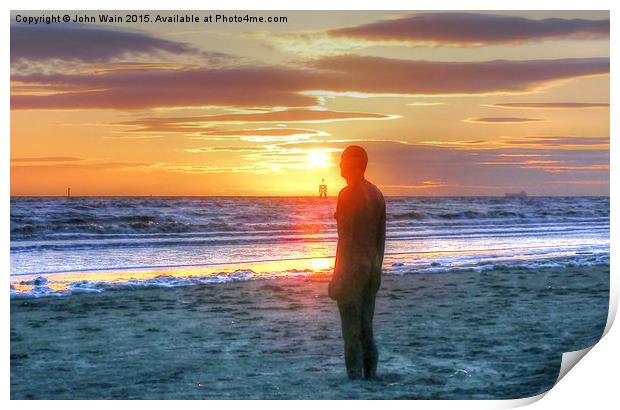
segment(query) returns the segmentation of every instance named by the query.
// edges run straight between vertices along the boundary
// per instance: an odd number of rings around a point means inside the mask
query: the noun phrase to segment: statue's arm
[[[351,266],[352,262],[350,257],[353,244],[354,217],[353,213],[354,207],[351,196],[346,189],[339,193],[336,213],[338,229],[338,240],[336,257],[334,271],[328,290],[329,296],[333,299],[337,299],[341,294],[346,284],[346,282],[350,280],[349,273],[353,267]]]
[[[385,201],[381,198],[380,210],[381,208],[381,213],[379,222],[377,250],[380,257],[381,263],[384,257],[385,251],[386,227],[386,210]]]

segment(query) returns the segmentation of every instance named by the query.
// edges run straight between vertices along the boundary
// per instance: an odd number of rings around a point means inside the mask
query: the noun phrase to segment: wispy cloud
[[[311,107],[319,104],[321,93],[359,93],[367,95],[393,95],[400,96],[423,95],[467,95],[520,93],[539,89],[555,82],[579,77],[605,74],[609,73],[609,58],[595,58],[547,60],[466,62],[440,62],[405,60],[363,56],[347,55],[318,59],[308,64],[306,70],[287,66],[267,67],[206,68],[182,70],[146,70],[113,72],[95,75],[29,74],[12,76],[12,80],[26,86],[43,85],[60,88],[57,93],[44,95],[11,95],[11,109],[139,109],[176,106]]]
[[[263,151],[265,148],[262,146],[212,146],[208,147],[189,148],[180,150],[184,152],[195,153],[225,152],[250,152]]]
[[[562,163],[559,161],[529,161],[515,162],[489,161],[487,162],[479,162],[478,165],[505,166],[517,166],[524,169],[538,169],[543,171],[543,172],[556,174],[559,173],[586,172],[602,172],[609,173],[609,164],[603,164],[581,165],[576,166],[564,165],[556,165]]]
[[[329,136],[329,133],[323,131],[299,128],[257,128],[253,129],[216,130],[201,133],[199,137],[190,137],[193,139],[223,139],[232,137],[236,137],[243,141],[256,142],[279,142],[296,141],[319,137]]]
[[[537,122],[541,122],[546,121],[545,119],[537,118],[510,117],[509,117],[473,117],[462,120],[463,122],[472,123],[497,124],[501,124]]]
[[[322,136],[329,135],[324,132],[312,129],[279,127],[233,129],[227,128],[220,128],[222,124],[230,125],[263,123],[267,124],[306,123],[322,123],[340,121],[367,120],[385,120],[397,118],[399,116],[382,114],[306,109],[291,109],[245,113],[236,113],[204,116],[182,117],[149,117],[118,123],[120,125],[133,127],[127,130],[117,132],[121,134],[136,133],[158,134],[165,133],[181,133],[194,136],[208,136],[258,138],[265,137]]]
[[[11,158],[10,162],[18,162],[37,163],[60,162],[64,162],[83,161],[83,158],[63,156],[55,156],[51,157],[49,156],[47,157],[27,157]]]
[[[443,102],[432,102],[418,101],[420,102],[415,102],[409,103],[406,105],[411,106],[419,107],[434,106],[438,106],[446,104]]]
[[[289,109],[287,110],[278,110],[254,113],[227,114],[198,117],[193,120],[208,123],[235,123],[239,124],[248,123],[316,123],[355,120],[384,120],[398,118],[397,116],[373,113],[346,112],[326,110],[298,109]]]
[[[522,148],[506,148],[494,149],[476,152],[477,165],[494,169],[510,169],[518,176],[518,169],[539,172],[546,174],[564,174],[571,173],[575,175],[588,175],[600,178],[609,178],[609,151],[605,147],[597,146],[584,146],[576,145],[569,149],[565,147],[566,140],[577,140],[582,137],[562,137],[557,139],[562,140],[562,144],[545,145],[545,143],[522,145]],[[541,181],[547,181],[546,177],[538,174],[537,178]],[[545,136],[531,139],[545,141]],[[591,140],[596,143],[596,137]]]
[[[488,149],[505,149],[518,148],[543,150],[554,149],[573,149],[577,148],[587,150],[605,148],[609,146],[609,137],[598,136],[500,136],[493,139],[461,140],[448,141],[430,140],[421,141],[420,144],[439,147],[450,147],[469,150]],[[501,157],[540,157],[549,155],[542,152],[536,153],[511,152],[502,154]]]
[[[185,43],[171,41],[159,38],[137,31],[129,31],[104,27],[78,24],[26,25],[19,25],[13,24],[10,28],[10,35],[11,61],[28,60],[34,61],[49,60],[77,61],[93,63],[108,61],[115,58],[124,57],[130,54],[148,54],[164,52],[173,54],[198,53],[196,49]]]
[[[509,145],[535,145],[541,147],[560,147],[583,146],[594,146],[609,145],[609,137],[598,137],[594,136],[592,137],[570,136],[540,136],[538,137],[530,137],[516,138],[506,137],[502,142]]]
[[[608,180],[609,176],[608,164],[609,152],[606,148],[592,149],[586,147],[582,149],[566,150],[559,147],[485,148],[471,148],[431,146],[393,141],[360,142],[367,150],[371,159],[368,170],[371,178],[382,186],[408,185],[423,188],[423,181],[436,181],[447,186],[438,186],[427,190],[433,194],[467,194],[485,192],[492,194],[502,194],[508,189],[525,189],[529,192],[542,192],[537,188],[545,181],[552,181],[570,174],[570,179],[589,179]],[[334,147],[343,148],[350,143],[324,142]],[[295,147],[313,147],[312,143],[300,143],[289,144]],[[601,192],[601,185],[587,192]],[[403,192],[395,188],[388,188],[387,192]],[[556,192],[562,192],[559,185]]]
[[[437,181],[423,181],[419,184],[414,185],[410,184],[383,184],[382,188],[392,189],[417,190],[423,190],[425,191],[430,189],[447,187],[451,185],[446,183]]]
[[[327,31],[330,37],[361,40],[367,42],[400,42],[419,45],[466,46],[479,46],[497,44],[519,44],[527,42],[554,39],[604,39],[609,37],[610,19],[598,20],[550,18],[544,19],[532,19],[514,16],[472,13],[421,13],[398,18],[378,21],[371,23]]]
[[[11,167],[11,172],[16,171],[30,173],[34,175],[38,172],[69,171],[106,170],[126,170],[144,166],[149,164],[142,162],[109,161],[92,161],[87,163],[76,163],[72,162],[50,163],[43,162],[41,163],[37,163],[13,165]]]
[[[260,164],[254,164],[234,166],[202,165],[181,163],[159,162],[138,166],[139,170],[150,172],[162,171],[175,173],[190,174],[209,174],[232,173],[251,173],[258,174],[267,173],[272,170],[267,167],[265,167]]]
[[[527,109],[576,109],[599,108],[609,108],[609,103],[576,102],[516,102],[514,103],[506,103],[490,104],[485,106],[500,108]]]
[[[580,185],[582,192],[605,195],[609,178],[609,152],[607,148],[592,149],[586,147],[567,150],[560,147],[523,146],[519,148],[467,149],[457,147],[431,146],[386,140],[351,140],[327,139],[280,143],[209,146],[197,146],[184,149],[187,154],[196,154],[198,160],[173,162],[118,162],[100,161],[87,163],[75,162],[58,163],[14,164],[11,168],[12,176],[43,179],[54,185],[77,172],[94,177],[102,171],[126,172],[136,177],[143,173],[174,177],[179,174],[199,175],[226,174],[278,176],[289,178],[298,171],[303,172],[310,166],[333,168],[337,162],[337,157],[345,146],[354,143],[364,145],[371,159],[368,170],[369,178],[383,188],[387,194],[401,194],[405,192],[443,195],[501,194],[506,190],[525,189],[534,193],[563,193],[570,192],[560,181],[574,181],[591,180],[602,181],[590,186]],[[540,191],[542,185],[555,188],[551,191]],[[221,162],[224,154],[230,155],[227,161]],[[572,182],[566,185],[575,185],[581,182]]]
[[[523,153],[502,153],[497,155],[499,156],[497,157],[504,158],[534,158],[547,157],[551,155],[549,154],[543,154]]]
[[[610,181],[603,179],[594,179],[574,180],[560,179],[562,180],[548,181],[543,182],[546,185],[568,185],[593,186],[608,186]]]

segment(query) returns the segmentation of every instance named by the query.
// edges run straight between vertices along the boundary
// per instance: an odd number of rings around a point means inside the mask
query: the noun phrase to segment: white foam
[[[205,275],[177,276],[168,274],[145,278],[131,278],[127,280],[116,279],[112,276],[106,276],[106,280],[82,280],[66,282],[54,274],[46,276],[39,276],[28,280],[14,281],[11,285],[11,297],[29,297],[62,296],[83,293],[99,293],[109,289],[137,289],[153,287],[158,288],[171,288],[209,284],[213,284],[262,279],[275,280],[283,276],[288,277],[309,275],[314,272],[307,270],[289,270],[281,272],[255,272],[249,269],[240,269],[232,272],[222,272]],[[541,258],[532,258],[525,260],[511,258],[490,260],[467,261],[463,262],[416,260],[385,262],[384,267],[384,275],[433,274],[468,272],[481,272],[499,269],[529,269],[587,267],[609,265],[609,253],[602,252],[597,254],[576,255],[571,257]],[[53,289],[53,285],[61,285],[59,289]]]

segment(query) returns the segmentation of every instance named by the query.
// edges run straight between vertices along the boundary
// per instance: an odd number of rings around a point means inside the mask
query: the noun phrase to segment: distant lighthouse
[[[319,197],[322,197],[327,198],[327,186],[325,183],[325,181],[323,177],[321,183],[319,186]]]

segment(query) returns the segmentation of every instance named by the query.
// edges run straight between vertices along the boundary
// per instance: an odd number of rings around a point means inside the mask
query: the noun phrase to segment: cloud
[[[477,94],[530,91],[551,82],[570,78],[609,73],[609,58],[601,58],[509,61],[500,60],[477,62],[445,62],[392,59],[366,56],[344,55],[345,56],[327,57],[315,61],[314,67],[338,73],[347,73],[328,89],[334,91],[356,91],[368,93],[380,93],[431,95]]]
[[[43,181],[63,193],[66,186],[57,184],[79,171],[93,180],[100,180],[108,172],[119,173],[123,181],[133,187],[144,186],[145,181],[174,178],[180,174],[190,174],[197,177],[203,173],[207,179],[210,174],[239,174],[239,179],[249,174],[281,179],[283,183],[308,169],[310,153],[319,153],[331,171],[336,167],[337,157],[344,147],[353,143],[364,146],[369,153],[368,178],[382,188],[386,195],[401,195],[410,193],[434,195],[477,195],[482,194],[501,195],[505,192],[525,189],[531,194],[575,194],[607,195],[609,186],[609,149],[590,146],[577,146],[569,150],[558,147],[544,147],[524,145],[520,147],[490,149],[431,146],[386,140],[361,140],[325,139],[280,143],[235,145],[229,144],[218,147],[189,147],[184,151],[205,155],[192,162],[168,162],[132,163],[95,161],[91,163],[72,162],[29,165],[14,164],[11,169],[13,179],[25,178]],[[219,161],[227,150],[232,157],[229,161]],[[590,180],[602,181],[594,184],[561,181],[585,181]],[[158,178],[144,178],[144,173],[157,175]]]
[[[339,121],[362,120],[384,120],[398,118],[398,116],[370,113],[346,112],[339,111],[304,109],[291,109],[257,112],[185,117],[150,117],[118,123],[117,125],[131,126],[135,128],[118,132],[123,134],[130,133],[183,133],[187,135],[192,134],[198,136],[228,136],[252,138],[268,137],[272,138],[324,136],[329,134],[321,131],[299,128],[287,128],[283,127],[275,128],[225,129],[213,125],[218,124],[275,123],[319,123]]]
[[[478,46],[498,44],[519,44],[533,41],[563,39],[609,39],[610,19],[599,20],[550,18],[539,20],[513,16],[471,13],[422,13],[394,19],[377,21],[372,23],[332,30],[328,31],[328,35],[334,38],[354,39],[369,42],[399,42],[424,45],[461,46]]]
[[[507,103],[489,104],[488,107],[505,108],[532,109],[572,109],[595,108],[608,108],[610,103],[599,103],[577,102],[519,102],[517,103]]]
[[[421,141],[419,143],[434,146],[466,146],[485,145],[489,144],[490,140],[483,140],[479,139],[477,140],[463,140],[449,141],[431,140],[427,140]]]
[[[231,137],[236,137],[243,141],[258,142],[281,142],[305,140],[314,137],[330,136],[327,132],[309,129],[295,128],[256,128],[254,129],[218,130],[214,130],[201,133],[202,136],[196,137],[192,137],[192,139],[203,139],[208,140],[219,139],[223,139]]]
[[[502,158],[504,157],[507,158],[534,158],[547,157],[551,155],[549,154],[542,154],[522,153],[513,153],[511,154],[507,153],[498,154],[498,156]]]
[[[185,152],[203,154],[214,154],[214,156],[207,157],[198,164],[194,163],[171,163],[165,162],[148,164],[139,168],[144,171],[153,171],[162,170],[167,172],[193,174],[228,173],[274,174],[286,170],[306,170],[310,166],[318,168],[325,168],[335,166],[330,160],[330,153],[342,151],[337,148],[324,146],[319,148],[308,148],[286,143],[278,144],[243,146],[195,147],[181,150]],[[215,165],[208,162],[209,158],[215,158],[222,152],[228,152],[239,155],[234,160],[235,165]],[[322,161],[318,163],[311,161],[311,154],[318,154]]]
[[[494,124],[517,123],[538,122],[542,122],[546,121],[545,119],[537,118],[508,117],[476,117],[474,118],[468,118],[461,121],[469,123],[483,123]]]
[[[226,114],[189,118],[191,122],[196,122],[219,123],[223,122],[230,123],[248,123],[252,122],[263,123],[315,123],[330,122],[346,120],[383,120],[397,118],[394,116],[372,113],[347,112],[324,110],[296,109],[288,109],[254,113]],[[181,119],[181,122],[186,120]]]
[[[594,186],[599,185],[608,186],[610,181],[603,179],[586,179],[584,180],[562,180],[548,181],[544,182],[545,184],[566,185]]]
[[[446,103],[442,102],[413,102],[406,105],[411,106],[422,107],[429,106],[436,106],[443,105]]]
[[[196,153],[221,152],[250,152],[263,151],[265,147],[259,146],[216,146],[212,147],[208,147],[192,148],[182,149],[181,151],[185,152]]]
[[[190,174],[209,174],[232,173],[248,173],[259,174],[268,173],[271,169],[265,167],[260,164],[244,165],[225,167],[227,166],[203,165],[176,163],[161,162],[159,163],[155,163],[143,165],[138,167],[140,171],[163,171],[175,173]]]
[[[142,71],[161,70],[175,70],[194,69],[199,67],[198,65],[175,62],[140,62],[122,61],[124,62],[96,64],[85,66],[80,66],[76,68],[76,72],[93,73],[97,74],[108,73],[118,71],[137,71],[144,70]]]
[[[539,89],[558,81],[584,76],[600,75],[609,73],[609,58],[509,61],[501,60],[482,62],[439,62],[393,59],[364,56],[346,55],[319,59],[309,63],[302,69],[286,66],[251,66],[173,70],[145,70],[112,72],[95,75],[63,74],[31,74],[13,75],[11,80],[25,86],[45,85],[51,89],[58,86],[59,92],[43,95],[11,95],[11,109],[115,109],[126,110],[162,107],[218,106],[263,107],[309,107],[318,105],[321,94],[358,93],[369,96],[376,95],[410,96],[415,95],[470,95],[512,93],[521,93]]]
[[[510,191],[525,189],[529,192],[537,194],[564,194],[577,192],[573,188],[559,185],[552,191],[540,190],[541,185],[570,175],[570,179],[609,179],[609,151],[605,149],[580,149],[566,150],[559,147],[533,147],[485,149],[431,146],[393,141],[384,141],[376,140],[356,142],[365,148],[369,154],[368,177],[389,195],[403,195],[409,190],[398,186],[409,186],[432,195],[478,195],[482,193],[495,195]],[[290,148],[312,149],[327,147],[342,149],[354,141],[325,140],[321,142],[308,141],[286,144]],[[605,184],[600,184],[592,187],[581,186],[579,192],[586,194],[605,194]],[[424,181],[436,181],[438,185],[424,190]],[[522,155],[522,160],[514,155]]]
[[[14,162],[29,162],[27,163],[36,162],[40,163],[53,162],[67,162],[78,161],[82,161],[85,159],[81,158],[64,156],[57,156],[53,157],[29,157],[13,158],[9,161]]]
[[[258,136],[277,137],[284,137],[300,135],[316,136],[327,135],[326,133],[316,130],[296,128],[257,128],[255,129],[246,129],[224,130],[214,130],[203,133],[203,135],[231,136],[250,137]]]
[[[589,137],[567,136],[544,136],[542,137],[527,137],[519,139],[510,139],[505,141],[506,144],[513,145],[534,145],[542,147],[553,147],[584,146],[588,146],[609,145],[609,137]]]
[[[125,170],[148,165],[147,163],[139,162],[101,162],[79,163],[42,163],[23,165],[11,165],[11,171],[36,172],[38,171],[43,172],[64,170],[65,171],[74,171],[79,172],[89,170]]]
[[[426,190],[434,188],[448,187],[450,185],[446,183],[437,181],[423,181],[419,184],[414,185],[408,184],[410,185],[404,184],[406,185],[400,184],[390,184],[382,185],[382,188],[405,190]]]
[[[509,165],[511,166],[516,165],[525,169],[539,169],[544,172],[557,174],[555,173],[587,172],[601,172],[608,173],[610,168],[608,164],[598,164],[574,166],[556,165],[560,161],[548,161],[544,162],[528,161],[523,162],[510,163],[504,162],[480,162],[479,165],[497,165],[504,166]]]
[[[161,128],[152,123],[144,126],[139,125],[140,121],[125,122],[125,124],[141,126],[138,128],[124,131],[119,131],[117,136],[109,138],[126,138],[130,139],[135,138],[161,138],[163,133],[180,133],[187,136],[194,140],[220,141],[234,139],[238,139],[242,141],[257,142],[282,142],[304,140],[314,137],[320,137],[329,136],[330,134],[326,132],[317,130],[302,128],[259,128],[227,129],[212,127],[184,126],[182,124],[162,124]],[[183,150],[189,152],[207,152],[204,150],[197,151],[193,150]]]
[[[12,97],[12,108],[17,109],[139,109],[160,107],[221,106],[242,106],[246,107],[267,106],[310,106],[316,104],[316,98],[297,94],[296,90],[303,89],[304,77],[296,77],[297,71],[282,68],[257,67],[253,68],[198,69],[190,70],[150,70],[123,72],[115,72],[97,75],[71,75],[53,74],[13,75],[12,80],[24,83],[67,85],[74,87],[77,91],[43,96],[31,95],[18,95]],[[91,91],[80,91],[88,87]]]
[[[526,148],[507,148],[479,151],[476,156],[478,160],[477,165],[490,167],[496,170],[500,168],[532,170],[549,174],[561,174],[572,173],[576,175],[584,174],[609,177],[609,150],[591,146],[581,146],[577,143],[572,149],[568,150],[557,144],[546,145],[542,144],[533,144]],[[536,137],[531,140],[544,140],[555,138],[561,141],[587,139],[580,137]],[[594,143],[601,142],[604,138],[590,137]],[[538,177],[543,184],[547,179],[543,176]]]
[[[12,24],[10,28],[10,37],[11,61],[28,60],[34,61],[51,60],[77,61],[93,63],[107,61],[132,54],[150,54],[162,52],[175,54],[194,53],[198,51],[187,44],[158,38],[136,31],[127,31],[102,27],[77,24],[65,24],[36,26]]]
[[[501,136],[491,140],[471,140],[439,141],[433,140],[421,141],[420,144],[438,147],[446,147],[469,150],[484,149],[535,149],[539,150],[560,149],[571,149],[580,148],[585,150],[598,149],[602,146],[609,146],[609,137],[591,136],[527,136],[523,137]],[[500,155],[503,157],[535,157],[548,156],[549,154],[541,152],[535,153],[512,152]]]

